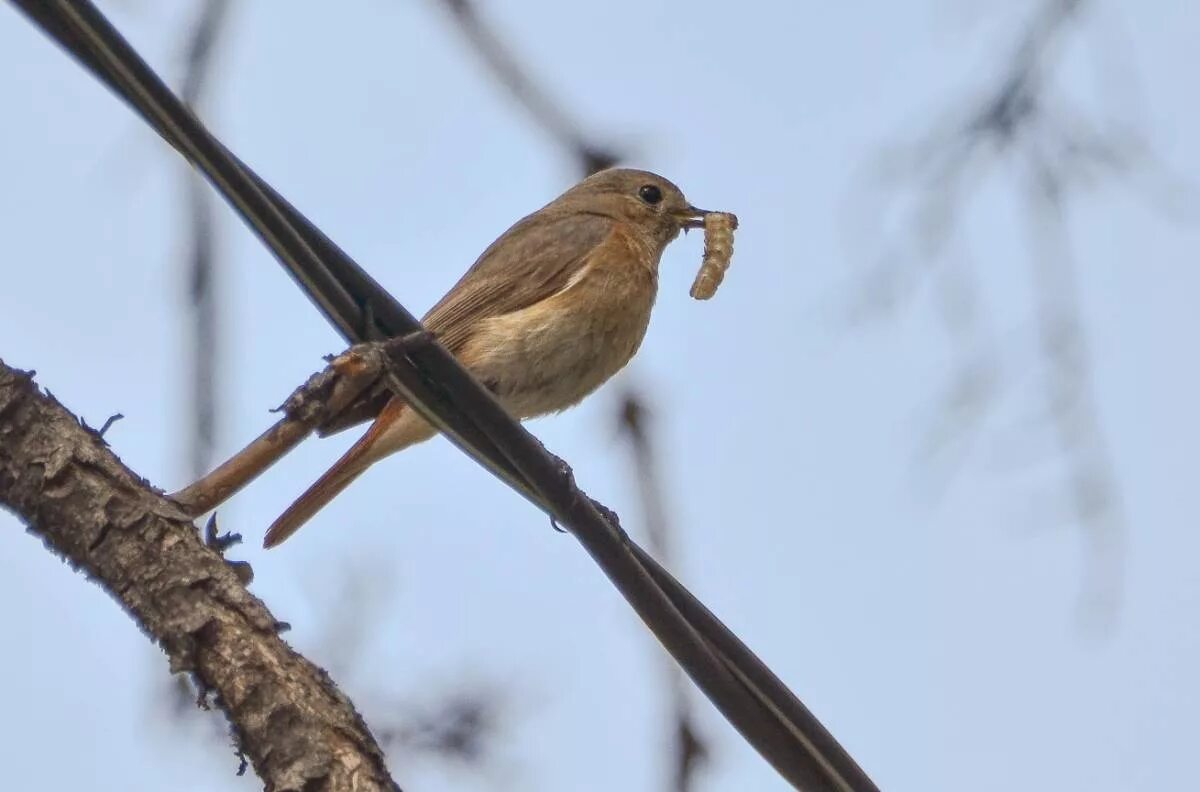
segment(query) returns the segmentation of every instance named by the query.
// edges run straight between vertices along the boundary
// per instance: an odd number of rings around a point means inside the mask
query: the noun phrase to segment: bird
[[[584,179],[535,212],[518,221],[493,242],[422,320],[422,325],[520,421],[559,412],[576,405],[627,365],[643,342],[657,294],[659,265],[664,249],[686,229],[701,228],[707,211],[691,205],[679,187],[659,174],[631,168],[609,168]],[[287,539],[376,462],[435,436],[436,430],[398,395],[391,395],[364,434],[271,524],[264,537],[264,547],[273,548]]]

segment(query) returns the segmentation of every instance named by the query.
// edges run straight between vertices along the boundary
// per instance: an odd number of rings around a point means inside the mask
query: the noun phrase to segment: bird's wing
[[[589,255],[612,233],[615,223],[610,217],[582,213],[560,214],[541,212],[527,217],[517,223],[491,245],[455,285],[424,317],[423,323],[454,355],[459,352],[480,319],[521,310],[555,294],[587,263]],[[381,382],[318,429],[321,436],[328,436],[376,417],[393,396],[386,383]]]
[[[480,319],[508,314],[531,306],[559,292],[587,262],[589,255],[614,231],[615,223],[610,217],[579,213],[563,214],[539,213],[525,217],[494,242],[443,298],[426,315],[422,323],[453,353],[458,353]]]

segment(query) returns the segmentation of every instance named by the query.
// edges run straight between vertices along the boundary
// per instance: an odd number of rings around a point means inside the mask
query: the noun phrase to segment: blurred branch
[[[220,344],[217,318],[218,312],[216,282],[217,277],[214,247],[215,224],[210,191],[193,172],[185,175],[185,199],[188,205],[190,248],[187,264],[188,295],[191,311],[191,368],[188,395],[191,405],[189,468],[193,477],[200,476],[211,467],[217,432],[217,384]]]
[[[633,447],[634,471],[640,491],[648,543],[651,551],[665,565],[671,565],[672,543],[656,458],[648,429],[646,407],[636,394],[628,393],[621,404],[621,426]],[[710,747],[701,736],[693,715],[690,699],[677,665],[669,664],[667,668],[667,683],[672,703],[673,719],[674,758],[671,788],[676,792],[689,792],[695,788],[696,772],[710,757]]]
[[[189,248],[187,279],[191,316],[191,373],[188,393],[192,403],[190,435],[190,468],[193,479],[202,475],[211,467],[217,432],[217,382],[221,347],[218,329],[217,265],[215,247],[216,226],[213,195],[193,169],[188,168],[184,174],[184,200],[187,207]],[[194,112],[198,112],[212,73],[213,54],[228,17],[229,0],[201,0],[200,11],[188,34],[185,49],[185,71],[180,90],[181,101]]]
[[[1068,490],[1077,521],[1089,528],[1090,563],[1085,568],[1085,590],[1093,592],[1095,599],[1086,603],[1085,616],[1103,619],[1114,613],[1119,604],[1126,532],[1120,490],[1096,408],[1085,330],[1079,304],[1075,267],[1063,213],[1061,173],[1045,161],[1031,154],[1027,190],[1027,218],[1038,286],[1037,322],[1042,352],[1045,361],[1046,413],[1063,452],[1069,457]]]
[[[454,688],[433,694],[427,683],[417,682],[421,694],[419,700],[394,705],[395,691],[381,690],[365,697],[364,710],[380,743],[394,758],[399,750],[408,759],[424,757],[455,766],[483,770],[488,763],[504,723],[500,692],[489,684],[466,684],[456,675]],[[379,660],[365,653],[370,639],[383,633],[380,624],[395,581],[394,565],[384,559],[374,557],[333,570],[338,578],[333,592],[321,591],[321,609],[330,616],[321,627],[312,651],[347,688],[362,689],[379,683],[374,674],[364,678],[363,671],[376,669]],[[389,686],[394,687],[395,679],[388,679]]]
[[[192,523],[145,481],[120,463],[100,436],[48,395],[40,392],[30,375],[0,363],[0,501],[52,550],[119,601],[140,628],[165,651],[173,672],[190,672],[205,702],[220,708],[228,717],[239,754],[249,762],[269,790],[399,790],[388,774],[382,752],[351,703],[322,670],[291,650],[278,634],[282,624],[245,588],[245,568],[229,564],[197,534]]]
[[[493,740],[502,729],[504,709],[499,695],[492,689],[476,689],[465,686],[438,696],[433,703],[422,707],[410,704],[404,708],[405,720],[390,726],[382,726],[378,729],[379,739],[390,750],[402,750],[412,757],[423,754],[439,760],[478,770],[487,767],[494,751]]]
[[[622,158],[613,148],[596,144],[583,132],[580,124],[569,116],[563,106],[550,97],[549,93],[530,76],[528,71],[495,31],[480,17],[474,0],[437,0],[447,11],[470,47],[483,62],[497,81],[526,111],[537,124],[576,162],[581,173],[585,176],[616,165]]]
[[[914,194],[907,224],[915,243],[914,256],[889,251],[868,275],[869,311],[892,306],[901,290],[909,290],[928,273],[937,289],[945,334],[958,348],[962,363],[940,403],[940,420],[929,437],[930,454],[944,453],[957,442],[960,460],[996,407],[1003,380],[996,338],[974,273],[961,253],[950,263],[948,250],[960,226],[959,215],[992,174],[1007,164],[1016,172],[1017,198],[1023,203],[1032,246],[1030,261],[1035,284],[1037,347],[1046,369],[1045,392],[1058,453],[1065,463],[1075,518],[1087,531],[1094,561],[1085,579],[1084,604],[1104,619],[1114,616],[1120,587],[1120,560],[1126,527],[1117,480],[1093,394],[1084,320],[1079,305],[1064,208],[1078,190],[1105,176],[1120,177],[1153,165],[1146,144],[1124,124],[1100,124],[1074,109],[1068,98],[1055,91],[1062,52],[1092,3],[1085,0],[1042,0],[988,89],[945,122],[938,123],[915,144],[890,153],[879,171],[885,186],[911,188]]]
[[[219,39],[224,30],[230,5],[229,0],[201,0],[200,11],[190,30],[185,48],[185,73],[181,82],[180,99],[185,105],[194,109],[198,106],[210,79],[213,54]]]
[[[310,650],[347,689],[371,691],[359,697],[366,702],[363,707],[374,734],[393,760],[401,756],[407,764],[422,757],[450,766],[478,771],[488,770],[504,725],[505,708],[497,686],[480,682],[468,684],[456,673],[451,690],[433,692],[427,681],[414,681],[421,694],[416,700],[402,700],[397,706],[395,690],[375,689],[380,679],[375,673],[380,660],[366,651],[371,639],[387,633],[383,623],[396,578],[394,565],[387,559],[373,556],[327,570],[336,577],[332,592],[326,587],[312,590],[320,600],[320,610],[326,615]],[[389,688],[397,685],[393,676],[385,678]]]
[[[388,605],[393,598],[396,581],[395,565],[390,558],[372,556],[356,562],[346,558],[336,567],[327,569],[327,574],[335,577],[332,586],[313,587],[306,590],[325,617],[317,627],[314,652],[338,679],[351,680],[364,668],[375,664],[366,654],[370,641],[382,633],[381,627]]]

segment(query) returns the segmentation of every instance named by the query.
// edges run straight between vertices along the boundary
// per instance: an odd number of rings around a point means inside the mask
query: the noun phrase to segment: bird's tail
[[[339,460],[284,511],[269,527],[264,538],[264,548],[272,548],[285,541],[372,465],[384,457],[432,436],[433,430],[399,399],[393,398],[384,408],[368,430]]]

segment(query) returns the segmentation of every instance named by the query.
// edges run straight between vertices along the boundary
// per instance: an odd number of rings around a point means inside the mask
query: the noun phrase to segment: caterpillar
[[[690,296],[698,300],[706,300],[712,298],[720,285],[729,266],[733,250],[733,233],[739,223],[735,214],[722,212],[710,212],[704,215],[704,233],[705,245],[701,266],[691,287]]]

